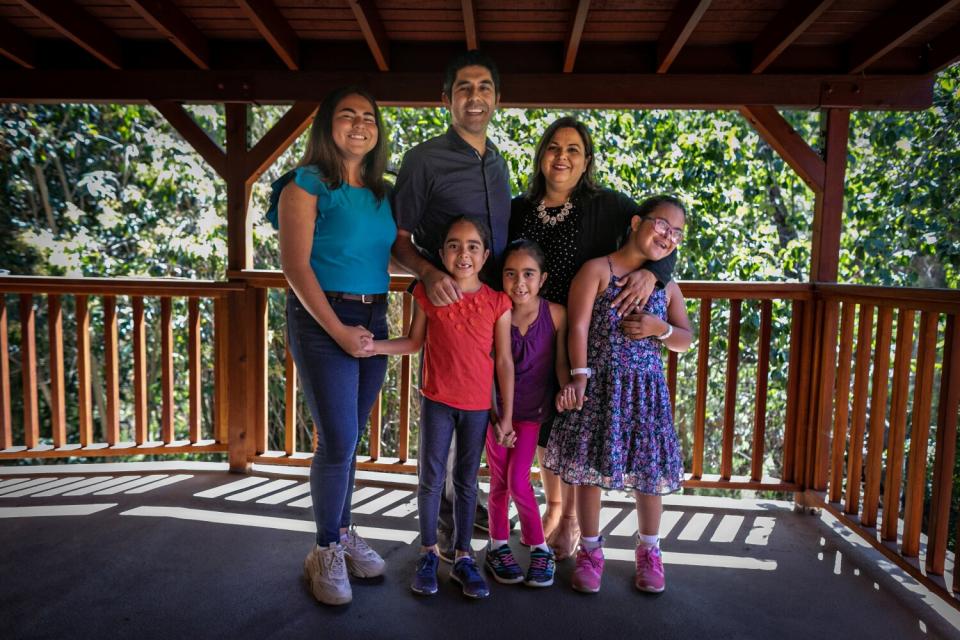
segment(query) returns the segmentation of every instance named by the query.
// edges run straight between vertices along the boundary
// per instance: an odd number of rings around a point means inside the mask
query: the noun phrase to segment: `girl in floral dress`
[[[675,281],[654,292],[644,308],[633,312],[644,328],[642,340],[629,339],[622,331],[620,315],[609,304],[619,293],[617,280],[647,262],[660,259],[672,253],[682,238],[686,212],[680,200],[670,196],[656,196],[641,203],[639,212],[631,220],[629,237],[615,253],[586,262],[572,282],[568,303],[568,347],[572,378],[560,396],[565,411],[555,423],[548,445],[545,465],[568,483],[576,486],[577,513],[582,533],[573,579],[573,589],[594,594],[600,589],[603,566],[602,538],[598,535],[602,489],[634,489],[638,521],[635,588],[657,593],[664,590],[664,575],[658,537],[663,495],[680,489],[683,479],[682,460],[662,364],[662,346],[679,353],[690,347],[691,333],[683,297]]]

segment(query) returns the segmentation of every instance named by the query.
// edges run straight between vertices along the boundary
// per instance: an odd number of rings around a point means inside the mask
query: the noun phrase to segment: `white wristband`
[[[662,335],[656,336],[658,340],[663,341],[667,339],[672,335],[674,328],[671,324],[668,323],[666,331]]]
[[[592,376],[592,369],[588,367],[584,367],[582,368],[574,368],[570,369],[570,375],[573,376],[580,374],[584,374],[588,379]]]

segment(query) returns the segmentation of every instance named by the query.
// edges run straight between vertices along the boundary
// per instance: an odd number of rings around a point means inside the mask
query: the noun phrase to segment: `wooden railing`
[[[687,487],[794,492],[800,505],[824,508],[954,605],[960,577],[947,586],[942,575],[951,568],[953,554],[948,546],[960,397],[960,292],[819,284],[685,282],[681,284],[698,340],[689,353],[666,355],[668,382],[678,427],[688,451]],[[295,367],[286,349],[281,379],[268,380],[268,335],[284,326],[269,327],[271,293],[287,286],[280,272],[231,272],[229,282],[0,277],[0,422],[0,460],[47,457],[227,452],[232,468],[243,471],[251,462],[308,465],[313,445],[297,417],[298,393]],[[357,455],[360,469],[413,473],[417,467],[411,444],[416,427],[416,355],[399,359],[395,385],[385,390],[399,397],[396,424],[386,425],[379,403],[374,407],[367,446]],[[8,339],[19,328],[23,436],[14,443]],[[91,340],[102,339],[104,399],[98,438],[93,428]],[[390,284],[395,334],[404,331],[411,318],[410,277],[395,276]],[[158,433],[149,432],[147,349],[160,355],[160,415]],[[65,393],[64,315],[73,308],[76,381],[74,398]],[[174,308],[185,306],[186,372],[174,367]],[[129,296],[132,340],[127,349],[118,344],[118,299]],[[212,372],[212,418],[205,434],[200,421],[201,375]],[[159,298],[159,345],[147,345],[146,305]],[[37,366],[37,315],[44,310],[47,318],[47,367]],[[212,327],[201,311],[203,300],[213,300],[212,344],[201,350],[201,325]],[[284,420],[268,420],[269,389],[284,394]],[[41,429],[37,375],[48,379],[46,421]],[[189,399],[186,420],[174,417],[174,388]],[[20,298],[17,321],[7,319],[12,295]],[[121,417],[121,387],[133,409]],[[396,437],[395,449],[385,450],[384,436]],[[76,416],[77,428],[68,431],[66,415]]]

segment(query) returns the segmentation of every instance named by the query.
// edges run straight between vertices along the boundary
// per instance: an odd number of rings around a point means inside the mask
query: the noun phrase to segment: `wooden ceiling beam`
[[[931,22],[950,10],[960,6],[960,0],[904,0],[888,13],[867,26],[850,42],[848,49],[848,71],[852,74],[864,72],[870,66]]]
[[[818,153],[809,146],[773,106],[747,106],[740,107],[740,112],[761,137],[773,148],[815,193],[822,193],[824,184],[825,163]]]
[[[380,71],[389,71],[389,41],[374,2],[370,0],[348,0],[364,37]]]
[[[247,166],[246,170],[248,183],[254,181],[273,164],[276,159],[295,141],[312,122],[319,103],[315,101],[301,101],[293,104],[288,110],[254,146],[247,152]]]
[[[168,40],[201,69],[208,70],[210,66],[209,47],[207,39],[191,21],[169,0],[127,0],[128,4],[134,9],[155,29],[164,35]]]
[[[112,69],[121,70],[121,49],[119,40],[113,32],[72,1],[66,0],[20,0],[21,4],[39,18]]]
[[[0,54],[27,69],[33,69],[36,65],[36,47],[33,39],[4,20],[0,20]]]
[[[957,24],[940,35],[927,45],[926,60],[927,66],[930,72],[938,72],[950,66],[954,63],[960,60],[960,24]]]
[[[678,0],[665,29],[658,42],[657,49],[657,73],[666,73],[691,35],[711,3],[711,0]]]
[[[289,69],[295,71],[299,69],[299,38],[286,19],[271,0],[236,0],[239,7],[243,10],[247,17]]]
[[[477,28],[476,11],[472,0],[462,0],[461,4],[463,17],[466,43],[468,50],[474,50],[479,49],[479,41]]]
[[[571,22],[570,31],[566,43],[564,64],[563,69],[564,73],[572,73],[577,55],[589,10],[590,4],[590,0],[578,0],[577,7]]]
[[[163,100],[150,100],[151,103],[178,132],[191,147],[223,178],[227,178],[227,157],[226,153],[207,131],[202,128],[184,108],[181,104],[173,101]]]
[[[767,26],[755,41],[752,48],[751,73],[761,73],[816,20],[835,0],[791,0],[786,6]]]
[[[674,74],[557,73],[502,74],[502,98],[504,107],[736,109],[745,104],[803,108],[836,107],[858,109],[924,109],[932,104],[934,78],[929,75],[851,76],[772,74]],[[439,72],[408,72],[232,71],[172,70],[154,71],[58,70],[0,70],[0,102],[141,102],[145,101],[281,103],[314,100],[333,88],[354,83],[368,87],[381,104],[393,106],[437,106]]]

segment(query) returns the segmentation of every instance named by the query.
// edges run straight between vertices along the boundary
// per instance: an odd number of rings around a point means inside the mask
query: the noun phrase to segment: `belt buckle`
[[[360,299],[361,303],[366,304],[373,304],[374,300],[374,296],[373,295],[365,294],[360,294]]]

